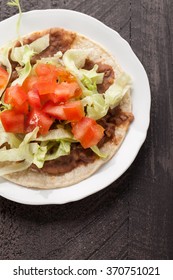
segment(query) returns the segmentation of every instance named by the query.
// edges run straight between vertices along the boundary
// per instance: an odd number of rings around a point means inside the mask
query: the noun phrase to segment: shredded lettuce
[[[21,144],[21,145],[25,145],[34,140],[37,139],[37,135],[39,130],[39,127],[37,127],[31,132],[26,134]]]
[[[47,135],[37,137],[36,139],[32,139],[41,142],[42,145],[44,149],[45,150],[41,149],[42,153],[41,155],[43,155],[44,151],[46,151],[44,159],[42,158],[42,162],[44,165],[44,161],[46,161],[56,159],[61,156],[62,156],[66,155],[70,153],[70,150],[71,142],[76,142],[72,134],[67,130],[61,127],[49,131]],[[51,150],[51,153],[48,152]]]
[[[26,170],[29,166],[30,168],[31,163],[29,160],[29,162],[25,160],[26,161],[18,162],[9,163],[2,167],[0,167],[0,176],[2,176],[13,173]]]
[[[91,149],[97,156],[104,159],[107,158],[108,155],[104,153],[103,153],[99,150],[98,146],[92,146]]]
[[[38,138],[32,139],[41,142],[42,146],[44,146],[41,150],[42,152],[41,154],[42,156],[45,150],[46,151],[45,155],[44,160],[45,161],[56,159],[61,156],[68,155],[70,152],[71,142],[76,142],[72,134],[67,130],[61,127],[59,127],[56,129],[50,130],[47,135],[36,137]],[[43,159],[42,157],[42,161],[44,165]],[[51,150],[51,153],[48,152]]]
[[[75,142],[73,135],[69,132],[62,128],[56,129],[49,131],[48,135],[36,137],[39,129],[37,126],[33,131],[25,135],[23,140],[19,138],[15,135],[11,133],[1,132],[0,146],[5,143],[9,143],[11,148],[7,149],[4,147],[0,149],[0,162],[8,162],[6,168],[0,168],[0,176],[23,170],[27,168],[33,163],[39,168],[42,168],[45,162],[46,161],[55,159],[61,156],[68,155],[70,152],[71,142]],[[21,161],[26,168],[22,168],[20,163],[15,163]]]
[[[44,135],[37,137],[33,138],[33,140],[42,141],[55,141],[66,140],[71,142],[75,141],[73,136],[72,133],[71,133],[67,130],[61,127],[57,128],[59,129],[54,129],[49,131],[46,135]]]
[[[104,96],[101,94],[97,94],[99,93],[88,96],[82,99],[82,102],[83,106],[87,106],[86,107],[87,116],[96,120],[97,120],[103,117],[107,114],[109,108],[108,104],[106,104]]]
[[[61,140],[59,143],[59,145],[55,145],[54,150],[51,154],[47,154],[45,158],[45,161],[57,159],[58,157],[63,156],[70,154],[70,151],[71,143],[67,141]]]
[[[1,49],[0,56],[0,64],[6,67],[9,74],[11,74],[11,68],[12,70],[11,64],[9,60],[9,56],[8,58],[10,47],[11,49],[11,43],[8,44],[8,45]]]
[[[62,57],[62,53],[63,52],[59,51],[52,57],[44,57],[39,60],[37,60],[37,63],[51,64],[56,66],[58,67],[62,66],[62,60],[60,58]]]
[[[0,168],[0,176],[4,175],[9,174],[27,169],[33,162],[39,151],[39,144],[37,143],[29,143],[30,139],[31,141],[34,134],[35,137],[36,129],[35,131],[27,134],[22,142],[16,143],[15,142],[16,148],[7,149],[5,150],[1,148],[0,151],[0,162],[6,162],[6,166]],[[7,137],[11,135],[9,133],[9,135]]]
[[[30,61],[33,55],[34,55],[41,52],[46,49],[49,45],[49,34],[48,34],[44,36],[40,38],[39,38],[33,42],[29,45],[25,45],[18,47],[13,48],[11,54],[11,59],[14,61],[18,62],[21,66],[22,67],[16,68],[19,77],[15,80],[13,81],[12,86],[16,85],[17,84],[22,85],[24,81],[29,75],[32,69],[32,67]]]
[[[85,85],[85,79],[87,79],[87,82],[86,86],[89,87],[87,86],[92,87],[87,89],[93,90],[92,86],[94,86],[94,88],[95,88],[97,84],[101,84],[103,81],[104,73],[99,73],[97,72],[98,68],[98,66],[96,63],[93,68],[91,70],[81,69],[80,70],[80,71],[83,75],[84,83]],[[90,83],[89,85],[88,83],[89,81]]]
[[[31,58],[35,53],[33,49],[31,49],[30,45],[23,45],[25,46],[15,47],[13,48],[11,54],[11,58],[12,60],[17,62],[22,66],[23,66],[29,61],[30,61]]]
[[[120,102],[130,87],[131,85],[131,79],[126,73],[122,73],[118,79],[116,80],[114,84],[112,84],[104,94],[95,93],[89,96],[87,96],[82,99],[82,103],[85,108],[86,106],[86,110],[87,116],[96,120],[97,120],[105,116],[110,108],[113,108],[117,106]]]
[[[17,148],[14,148],[6,150],[0,150],[0,160],[1,162],[8,161],[12,161],[16,162],[17,161],[21,161],[27,159],[27,160],[31,160],[32,155],[30,155],[30,146],[33,145],[32,146],[36,144],[37,145],[36,143],[31,143],[33,144],[27,144],[25,146],[21,145]]]
[[[6,143],[8,143],[9,144],[11,148],[18,148],[21,143],[21,140],[14,134],[13,133],[1,132],[0,135],[0,146],[1,146]]]
[[[11,148],[18,148],[22,141],[18,136],[13,133],[6,132],[5,133],[4,128],[1,122],[0,123],[0,148],[3,144],[7,143],[9,144]]]
[[[75,75],[82,90],[83,94],[83,96],[89,96],[95,93],[97,93],[97,84],[101,84],[103,80],[104,74],[105,73],[97,73],[98,67],[96,63],[93,68],[94,69],[88,70],[81,68],[84,67],[86,59],[88,58],[90,53],[91,53],[92,49],[70,49],[65,52],[63,56],[63,62],[66,68],[74,75]]]
[[[93,81],[86,76],[84,76],[82,80],[81,80],[83,84],[88,90],[92,92],[92,93],[97,92],[97,87],[96,82],[91,82]]]
[[[49,46],[50,35],[48,34],[45,35],[39,38],[34,41],[29,45],[32,50],[36,53],[40,53],[44,50]]]
[[[38,167],[42,165],[40,165],[41,159],[40,150],[40,145],[37,143],[32,141],[36,136],[38,132],[38,128],[35,128],[32,132],[28,133],[24,138],[23,141],[18,139],[17,136],[13,135],[13,141],[12,143],[11,133],[4,135],[4,141],[7,140],[8,144],[11,140],[12,145],[10,146],[13,148],[4,150],[2,147],[0,150],[0,162],[6,162],[6,166],[1,168],[0,169],[0,176],[13,173],[15,172],[22,171],[26,169],[34,162]],[[10,138],[10,141],[9,140],[8,138]]]
[[[86,83],[87,78],[86,80],[85,78],[85,82],[83,79],[83,82],[81,81],[77,78],[78,83],[82,91],[82,96],[84,97],[93,95],[93,93],[97,93],[96,89],[92,90],[88,89],[88,87],[83,83]],[[87,81],[88,85],[89,85],[90,82]]]
[[[25,80],[29,75],[32,69],[30,62],[31,61],[28,61],[23,68],[18,68],[16,69],[19,77],[15,80],[13,81],[11,85],[13,86],[17,84],[22,85]]]
[[[40,146],[39,147],[37,151],[34,155],[33,163],[39,168],[42,168],[44,164],[45,160],[45,157],[47,152],[47,148],[45,145],[44,147]]]
[[[70,153],[70,149],[71,145],[70,147],[70,142],[65,141],[61,140],[60,143],[59,148],[59,152],[60,156],[69,154]]]
[[[2,131],[3,132],[4,132],[4,128],[0,120],[0,136]]]
[[[5,150],[4,149],[0,149],[0,162],[6,162],[6,166],[0,168],[0,176],[7,175],[5,174],[10,174],[15,172],[22,171],[28,168],[33,162],[35,156],[38,152],[39,146],[37,143],[25,143],[24,145],[23,141],[19,146],[18,148],[14,148]]]
[[[16,68],[17,72],[19,77],[15,80],[13,81],[12,86],[16,85],[17,84],[22,85],[24,81],[28,76],[30,73],[32,68],[30,62],[31,57],[35,54],[33,50],[31,49],[29,45],[23,45],[25,46],[17,47],[13,48],[11,54],[11,58],[12,60],[18,62],[21,66],[25,66],[23,68],[19,67],[20,68]]]
[[[131,80],[130,76],[123,72],[120,76],[108,89],[104,94],[106,104],[111,108],[113,108],[117,106],[120,102],[124,96],[131,86]]]
[[[63,62],[66,68],[73,74],[77,76],[80,80],[83,78],[83,74],[81,73],[79,69],[83,67],[85,63],[85,61],[89,55],[91,51],[91,49],[70,49],[65,52],[63,56]]]

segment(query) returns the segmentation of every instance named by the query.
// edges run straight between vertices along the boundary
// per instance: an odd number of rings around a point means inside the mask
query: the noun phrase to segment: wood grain
[[[76,10],[93,16],[117,31],[129,42],[146,69],[150,81],[152,102],[150,126],[146,140],[137,157],[132,165],[123,176],[103,191],[77,202],[59,206],[30,206],[19,204],[0,198],[0,259],[173,259],[173,159],[173,55],[173,0],[124,0],[120,1],[116,0],[96,0],[90,1],[78,0],[26,1],[22,0],[21,4],[25,12],[32,9],[62,8]],[[16,10],[7,8],[5,0],[0,0],[0,21],[16,13]]]

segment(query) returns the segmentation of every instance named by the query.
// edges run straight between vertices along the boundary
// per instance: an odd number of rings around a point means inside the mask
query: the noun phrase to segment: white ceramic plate
[[[150,91],[148,79],[145,70],[127,42],[116,32],[97,20],[87,15],[74,11],[62,10],[37,10],[24,13],[22,18],[21,35],[40,30],[52,27],[61,27],[78,32],[86,36],[102,45],[106,49],[116,57],[119,63],[126,72],[130,74],[133,80],[133,90],[132,94],[133,104],[133,111],[135,119],[131,126],[123,143],[116,155],[98,171],[89,178],[77,184],[66,188],[50,190],[36,190],[24,188],[2,179],[0,179],[0,195],[14,201],[26,204],[33,204],[37,205],[48,204],[61,204],[78,200],[97,192],[109,185],[124,173],[134,160],[138,152],[146,137],[147,130],[149,125],[150,107]],[[16,31],[15,28],[17,15],[0,22],[1,35],[0,38],[0,46],[15,38]]]

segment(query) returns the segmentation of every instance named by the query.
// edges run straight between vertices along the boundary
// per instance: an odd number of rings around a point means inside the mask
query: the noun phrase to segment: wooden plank
[[[36,206],[36,207],[17,204],[6,200],[2,198],[0,200],[0,222],[1,226],[0,231],[0,258],[9,259],[59,259],[107,259],[109,257],[117,259],[121,256],[122,258],[126,258],[127,252],[128,218],[127,207],[125,207],[127,203],[125,193],[119,194],[118,200],[114,185],[108,189],[94,195],[81,201],[61,206]]]
[[[172,23],[171,14],[173,7],[173,1],[131,1],[131,8],[132,12],[131,23],[131,45],[141,60],[145,67],[149,77],[151,88],[152,101],[151,118],[151,123],[147,139],[140,153],[135,162],[134,166],[136,173],[131,183],[132,191],[129,196],[130,214],[129,236],[130,240],[129,251],[129,259],[169,259],[173,258],[173,237],[171,233],[173,230],[173,221],[171,218],[173,211],[173,187],[172,169],[173,165],[172,158],[172,146],[173,142],[172,135],[173,128],[171,120],[172,118],[173,98],[172,100],[173,84],[172,57],[173,55],[171,42]]]

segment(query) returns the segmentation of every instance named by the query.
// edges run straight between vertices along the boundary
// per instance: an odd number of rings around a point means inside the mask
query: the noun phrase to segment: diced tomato
[[[78,84],[72,83],[63,82],[59,84],[57,82],[56,87],[54,93],[58,96],[56,97],[60,96],[60,99],[64,94],[65,98],[65,99],[69,99],[69,97],[73,96],[74,93],[78,86],[76,85]]]
[[[42,105],[46,104],[48,101],[53,100],[49,97],[53,94],[46,94],[44,95],[40,95],[40,100]]]
[[[92,146],[97,145],[100,140],[102,139],[104,132],[104,128],[100,125],[94,120],[90,118],[86,117],[83,117],[80,121],[72,124],[72,132],[75,138],[80,141],[81,145],[85,148],[88,148]]]
[[[10,93],[10,89],[8,88],[7,88],[4,95],[4,102],[7,104],[11,104],[12,102],[12,98],[10,94],[8,93]]]
[[[13,108],[16,112],[21,113],[27,114],[29,109],[28,102],[27,101],[25,102],[21,105],[19,105],[21,106],[17,105]]]
[[[48,101],[43,107],[42,111],[45,113],[46,113],[60,120],[66,120],[66,117],[63,109],[63,105],[56,105],[52,102],[50,101]]]
[[[24,133],[24,114],[20,113],[18,113],[14,110],[5,110],[7,111],[3,111],[0,115],[1,117],[1,121],[6,132],[19,133]]]
[[[84,110],[81,101],[72,101],[74,102],[70,102],[60,105],[55,105],[51,102],[49,102],[43,107],[43,111],[48,114],[58,119],[62,120],[77,121],[84,117]]]
[[[48,94],[50,93],[54,93],[56,85],[56,80],[51,77],[47,76],[41,76],[37,78],[37,82],[33,85],[32,89],[36,89],[38,90],[40,95]]]
[[[76,97],[76,98],[81,96],[82,94],[82,90],[79,86],[75,91],[75,93],[74,97]]]
[[[33,131],[35,127],[39,126],[39,131],[41,135],[47,134],[47,133],[53,122],[53,119],[51,118],[46,114],[41,111],[42,110],[37,109],[33,109],[28,115],[26,122],[26,131],[27,133]]]
[[[58,68],[55,65],[45,64],[40,63],[36,65],[35,70],[36,75],[32,75],[27,78],[23,84],[23,88],[27,91],[34,89],[38,90],[40,96],[50,94],[49,99],[55,103],[66,102],[68,99],[81,96],[82,92],[82,91],[79,85],[76,80],[76,78],[63,68],[62,67]]]
[[[12,86],[6,89],[4,96],[4,102],[7,104],[11,104],[14,108],[16,112],[25,113],[29,112],[28,111],[27,95],[26,93],[21,86],[17,85],[13,86]]]
[[[54,93],[44,94],[40,95],[40,97],[42,104],[44,104],[48,101],[51,101],[56,104],[61,103],[63,103],[67,101],[72,98],[80,96],[82,92],[77,83],[69,83],[63,82],[60,84],[57,83],[54,90]]]
[[[37,83],[38,79],[38,77],[33,75],[29,76],[25,79],[25,80],[22,86],[25,90],[27,92],[33,89],[34,85]]]
[[[0,67],[0,89],[4,88],[4,86],[6,86],[8,79],[9,74],[8,73],[3,67]]]
[[[26,78],[25,82],[23,83],[23,87],[27,92],[33,89],[34,89],[38,90],[40,95],[49,94],[49,93],[53,93],[56,85],[56,80],[49,76],[39,76],[41,77],[33,76],[28,76],[30,77]]]
[[[34,89],[32,91],[31,89],[28,93],[28,101],[31,107],[36,108],[41,108],[41,102],[38,90]]]
[[[66,120],[72,122],[80,121],[85,115],[83,106],[80,100],[68,102],[70,99],[81,97],[82,91],[75,77],[62,67],[57,68],[56,66],[48,64],[39,63],[34,68],[35,72],[31,76],[27,77],[22,86],[17,85],[9,87],[6,91],[4,97],[4,102],[12,105],[11,115],[9,117],[13,114],[19,117],[20,124],[19,127],[19,132],[27,133],[33,131],[34,128],[38,126],[40,134],[46,134],[50,128],[55,118],[59,120]]]
[[[69,72],[64,68],[62,67],[58,67],[57,70],[57,78],[60,83],[63,82],[67,82],[71,83],[72,82],[76,82],[76,78]]]
[[[61,98],[61,96],[54,93],[49,93],[51,94],[43,95],[40,96],[43,103],[46,103],[46,101],[51,101],[55,104],[60,103],[66,100],[65,97],[62,96]]]
[[[57,70],[57,76],[60,77],[66,77],[66,78],[70,75],[72,74],[66,70],[66,69],[62,67],[58,67]]]
[[[63,105],[63,109],[67,120],[74,121],[78,121],[82,119],[85,115],[83,106],[81,102],[82,101],[72,101],[74,102],[69,102]]]
[[[47,75],[54,77],[56,80],[57,76],[57,67],[54,65],[48,64],[38,63],[35,68],[35,73],[36,71],[37,76],[49,76]]]
[[[41,113],[39,116],[39,120],[38,122],[39,126],[39,130],[40,134],[44,135],[47,134],[50,128],[53,123],[53,119],[48,116],[45,114]]]
[[[79,89],[80,91],[79,85],[75,82],[70,83],[64,82],[61,83],[56,85],[54,93],[54,100],[51,100],[55,103],[65,102],[71,98],[75,97],[75,96],[79,97],[81,95],[82,91],[80,93]]]
[[[12,86],[6,89],[4,97],[4,102],[8,104],[10,104],[14,106],[19,106],[23,104],[27,99],[27,95],[26,93],[21,86],[17,85],[13,86]]]
[[[69,72],[64,68],[62,67],[56,67],[55,65],[40,63],[38,63],[35,68],[35,73],[36,71],[37,76],[49,76],[54,77],[57,81],[58,79],[59,83],[64,82],[76,82],[76,78]]]

